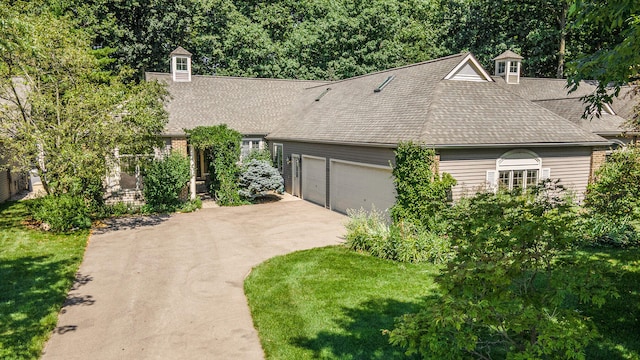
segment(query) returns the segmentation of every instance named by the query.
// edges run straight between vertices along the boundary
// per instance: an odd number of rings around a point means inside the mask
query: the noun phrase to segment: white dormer
[[[180,46],[170,53],[171,59],[171,72],[173,81],[178,82],[191,82],[191,58],[192,54]]]
[[[523,57],[510,50],[505,51],[505,52],[493,59],[495,63],[495,76],[502,76],[508,84],[518,84],[520,76],[521,64]]]
[[[468,53],[458,65],[457,65],[445,76],[444,80],[472,81],[473,82],[492,82],[493,80],[472,54]]]

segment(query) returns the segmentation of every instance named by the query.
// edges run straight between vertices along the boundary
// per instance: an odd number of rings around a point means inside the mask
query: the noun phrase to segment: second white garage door
[[[383,211],[391,207],[395,201],[395,190],[391,171],[391,167],[349,162],[331,159],[330,167],[330,202],[331,209],[341,212],[346,213],[348,209],[361,209],[370,210],[374,207],[379,210]]]
[[[302,155],[302,198],[304,199],[318,204],[324,206],[326,205],[326,159],[317,157]]]

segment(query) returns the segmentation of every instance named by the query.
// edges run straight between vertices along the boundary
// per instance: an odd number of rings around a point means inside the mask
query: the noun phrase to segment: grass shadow
[[[35,337],[44,341],[55,327],[60,304],[67,306],[88,305],[92,304],[93,299],[83,299],[67,298],[67,291],[72,280],[68,270],[73,267],[74,260],[55,260],[47,256],[26,256],[9,260],[0,260],[0,317],[0,358],[38,358],[42,349],[34,344],[29,345]],[[74,287],[87,283],[92,278],[85,276],[77,275]]]
[[[604,251],[596,250],[586,250],[586,256],[590,257],[603,272],[604,278],[616,288],[620,298],[607,298],[605,304],[600,308],[593,306],[585,311],[585,315],[591,318],[596,327],[600,337],[587,348],[587,358],[594,359],[620,360],[625,359],[640,359],[640,249],[626,250],[607,249]]]
[[[314,351],[314,358],[333,359],[413,359],[406,356],[403,349],[389,344],[388,337],[382,334],[384,329],[392,330],[395,318],[407,313],[417,312],[421,304],[412,302],[402,302],[392,299],[374,299],[363,302],[354,308],[342,308],[344,316],[336,324],[340,330],[332,332],[324,331],[319,333],[314,337],[300,337],[293,339],[293,345]]]

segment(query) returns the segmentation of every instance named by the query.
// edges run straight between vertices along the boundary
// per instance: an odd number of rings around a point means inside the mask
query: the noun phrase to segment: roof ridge
[[[267,81],[290,82],[301,82],[320,83],[319,85],[330,83],[332,81],[324,80],[318,80],[296,79],[291,79],[271,78],[249,77],[236,76],[214,75],[192,75],[192,77],[201,78],[212,78],[227,79],[250,80]],[[172,76],[170,73],[160,72],[145,72],[145,74]]]
[[[377,75],[393,71],[395,71],[413,67],[425,65],[430,63],[434,63],[438,62],[452,59],[458,57],[464,57],[472,53],[468,52],[461,52],[463,53],[454,54],[443,57],[428,60],[417,63],[409,64],[392,68],[377,71],[348,78],[332,81],[329,82],[332,84],[336,84],[348,81]],[[307,88],[312,89],[318,86]]]

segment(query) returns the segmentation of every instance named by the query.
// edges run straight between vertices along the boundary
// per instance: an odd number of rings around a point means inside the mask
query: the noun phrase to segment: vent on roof
[[[332,88],[327,88],[314,100],[316,101],[320,101],[320,99],[328,93],[331,89]]]
[[[375,89],[374,88],[374,92],[379,92],[395,78],[395,76],[393,75],[391,75],[381,84]]]

